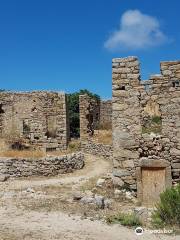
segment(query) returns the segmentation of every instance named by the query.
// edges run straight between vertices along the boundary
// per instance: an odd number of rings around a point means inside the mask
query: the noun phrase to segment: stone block
[[[118,177],[130,176],[131,175],[130,172],[124,169],[113,169],[113,176]]]

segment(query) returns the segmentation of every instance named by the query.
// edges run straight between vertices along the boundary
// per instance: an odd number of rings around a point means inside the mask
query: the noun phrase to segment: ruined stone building
[[[26,146],[32,146],[43,149],[48,150],[57,150],[66,149],[69,137],[68,115],[67,112],[66,97],[64,93],[48,92],[24,92],[20,93],[6,92],[0,92],[0,135],[1,139],[4,139],[11,145],[15,144],[20,141]]]
[[[85,149],[88,153],[99,154],[107,159],[113,158],[113,174],[114,184],[123,187],[136,191],[140,201],[147,205],[157,201],[159,194],[167,187],[180,181],[180,74],[180,61],[161,62],[160,70],[162,74],[156,75],[152,75],[148,81],[141,81],[140,76],[140,65],[137,57],[113,58],[112,69],[112,87],[113,99],[104,101],[99,99],[92,98],[87,95],[81,95],[79,98],[81,147]],[[66,149],[69,139],[69,122],[66,96],[64,93],[50,92],[24,92],[20,93],[6,92],[0,92],[0,137],[5,140],[12,147],[20,141],[27,148],[32,147],[48,150],[59,150]],[[93,135],[95,130],[103,127],[112,129],[113,140],[113,144],[97,144],[86,141]]]
[[[66,149],[69,139],[69,126],[68,105],[66,96],[64,93],[36,91],[34,92],[0,92],[0,135],[1,139],[5,140],[8,147],[16,147],[16,143],[21,144],[26,148],[32,147],[49,151],[52,150],[59,150]],[[80,98],[80,127],[81,137],[86,136],[92,136],[95,129],[99,128],[100,124],[107,124],[111,126],[112,111],[111,100],[105,101],[96,100],[86,95],[82,95]]]
[[[79,99],[80,119],[80,134],[81,138],[88,138],[88,137],[93,135],[94,134],[94,130],[97,129],[104,127],[112,128],[112,101],[110,100],[97,100],[85,94],[86,95],[80,95]]]
[[[114,182],[120,186],[124,185],[133,190],[137,190],[138,197],[140,201],[148,205],[157,200],[159,193],[172,184],[180,181],[180,90],[180,61],[161,62],[161,74],[151,76],[149,81],[141,81],[140,76],[140,65],[137,57],[129,57],[127,58],[121,58],[113,59],[112,67],[113,89],[113,95],[112,104],[113,112],[112,117],[113,139],[113,148]]]

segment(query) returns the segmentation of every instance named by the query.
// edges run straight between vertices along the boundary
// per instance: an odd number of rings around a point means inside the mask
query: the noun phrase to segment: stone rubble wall
[[[136,190],[137,184],[136,168],[140,166],[141,159],[145,158],[150,161],[157,160],[163,161],[168,161],[172,170],[172,178],[174,183],[180,182],[180,107],[180,61],[164,62],[161,63],[161,75],[155,75],[151,76],[149,81],[140,81],[140,65],[138,59],[134,57],[113,59],[112,67],[113,89],[113,111],[112,118],[113,140],[113,152],[114,176],[117,183],[118,179],[128,185],[131,189]],[[162,125],[161,133],[157,134],[143,134],[142,129],[144,118],[147,114],[150,110],[150,115],[154,113],[161,117]]]
[[[79,152],[71,154],[62,156],[55,157],[57,156],[51,156],[39,159],[14,158],[0,157],[0,175],[9,175],[9,176],[14,178],[19,177],[42,176],[52,176],[64,173],[68,173],[73,171],[77,169],[82,169],[84,165],[84,154],[80,152]]]
[[[95,143],[95,142],[88,140],[90,141],[82,141],[81,144],[81,150],[85,153],[86,153],[97,156],[102,157],[108,160],[112,160],[113,152],[112,145],[107,145],[99,143]]]
[[[69,138],[69,129],[68,122],[67,105],[66,96],[64,93],[52,92],[40,92],[0,92],[0,137],[11,141],[17,141],[20,139],[29,144],[36,147],[46,149],[53,149],[55,150],[66,149]]]

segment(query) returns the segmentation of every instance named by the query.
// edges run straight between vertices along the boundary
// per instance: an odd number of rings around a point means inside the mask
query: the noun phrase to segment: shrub
[[[112,216],[110,216],[106,218],[106,222],[110,224],[115,223],[119,223],[125,226],[141,226],[142,224],[139,219],[135,214],[131,214],[119,213],[119,214]]]
[[[162,129],[162,121],[160,116],[154,116],[150,117],[150,115],[147,119],[146,117],[146,121],[144,121],[142,128],[142,134],[147,133],[149,134],[153,132],[153,133],[157,134],[161,133]]]
[[[153,214],[152,217],[152,223],[154,226],[163,227],[167,225],[174,226],[180,226],[180,184],[179,184],[175,187],[173,187],[164,191],[160,196],[160,202],[157,204],[156,209]]]
[[[76,140],[72,141],[71,141],[68,146],[68,150],[71,152],[79,151],[81,146],[80,143],[80,141]]]
[[[161,117],[159,116],[153,116],[152,119],[152,123],[159,124],[161,124]]]

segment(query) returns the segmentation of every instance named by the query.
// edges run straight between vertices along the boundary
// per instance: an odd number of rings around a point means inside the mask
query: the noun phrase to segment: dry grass
[[[57,151],[47,152],[47,155],[55,156],[59,156],[67,154],[70,154],[75,152],[80,151],[81,143],[80,145],[80,140],[72,140],[69,144],[67,150]]]
[[[57,151],[45,152],[41,150],[31,150],[33,149],[27,150],[16,150],[8,149],[1,146],[4,146],[4,143],[2,142],[0,142],[0,157],[4,157],[19,158],[26,158],[39,159],[48,156],[60,156],[72,153],[77,151],[80,150],[80,141],[78,140],[74,140],[69,143],[67,150]]]
[[[5,139],[0,139],[0,153],[2,151],[6,151],[8,148],[8,144],[7,144]]]
[[[23,151],[17,150],[8,150],[6,151],[0,152],[0,157],[10,157],[15,158],[13,157],[22,158],[38,158],[45,157],[46,155],[46,153],[40,150],[21,150]]]
[[[95,142],[104,144],[111,145],[112,143],[112,130],[96,130],[94,134],[93,139]]]

